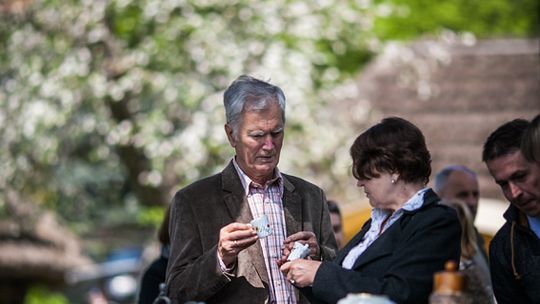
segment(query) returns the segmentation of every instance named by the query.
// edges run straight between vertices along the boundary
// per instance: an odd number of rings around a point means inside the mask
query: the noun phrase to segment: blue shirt
[[[527,216],[528,221],[531,229],[536,235],[540,240],[540,217],[533,217]]]

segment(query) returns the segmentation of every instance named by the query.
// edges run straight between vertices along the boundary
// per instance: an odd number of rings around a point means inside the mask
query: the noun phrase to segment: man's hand
[[[300,288],[312,286],[317,271],[321,264],[321,262],[317,261],[301,259],[299,259],[283,264],[280,269],[286,276],[290,283]]]
[[[233,266],[239,252],[252,245],[256,242],[258,238],[257,234],[251,225],[235,222],[221,228],[218,245],[218,253],[220,258],[227,267],[231,267]]]
[[[315,257],[319,255],[319,246],[316,237],[314,233],[310,231],[302,231],[291,235],[284,241],[284,246],[282,250],[282,260],[278,261],[278,265],[285,263],[294,245],[294,242],[297,241],[303,244],[308,244],[310,251],[310,256]]]

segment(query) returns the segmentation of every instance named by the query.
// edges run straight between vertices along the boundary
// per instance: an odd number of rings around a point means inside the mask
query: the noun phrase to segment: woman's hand
[[[321,262],[312,260],[299,259],[283,264],[280,269],[286,276],[287,279],[295,286],[300,288],[310,286],[312,285],[317,271],[320,266]]]

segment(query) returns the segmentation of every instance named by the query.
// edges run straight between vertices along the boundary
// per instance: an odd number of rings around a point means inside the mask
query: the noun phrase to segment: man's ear
[[[224,127],[225,131],[227,135],[228,140],[231,146],[234,147],[236,146],[236,139],[233,133],[233,129],[232,128],[229,124],[225,124]]]

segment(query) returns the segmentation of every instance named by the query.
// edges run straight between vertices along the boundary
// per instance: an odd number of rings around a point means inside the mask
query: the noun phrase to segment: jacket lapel
[[[402,229],[399,220],[393,224],[378,238],[358,257],[353,266],[353,270],[354,269],[358,268],[365,264],[369,263],[374,260],[380,258],[384,256],[391,255],[396,245],[399,241],[401,237],[402,233]]]
[[[365,234],[366,234],[370,227],[371,221],[371,219],[365,223],[361,229],[346,245],[338,254],[336,257],[335,261],[338,265],[342,265],[342,263],[345,258],[351,250],[361,242]]]
[[[232,160],[222,173],[222,181],[224,198],[224,202],[227,207],[229,214],[234,222],[249,223],[253,218],[245,193],[244,189],[232,162]],[[260,278],[264,283],[268,284],[269,281],[261,245],[259,241],[246,249],[248,258],[258,274]]]
[[[282,174],[284,191],[282,201],[287,233],[286,237],[287,237],[297,232],[305,230],[313,230],[313,227],[304,227],[303,223],[302,212],[302,200],[300,196],[295,192],[295,188],[293,184],[288,180],[284,174]],[[300,297],[299,288],[293,288],[297,301],[299,301]]]
[[[302,201],[300,196],[295,192],[295,188],[293,184],[282,173],[283,179],[284,188],[283,199],[283,206],[285,221],[286,221],[287,237],[297,232],[304,230],[312,230],[312,227],[303,227],[302,210]]]

